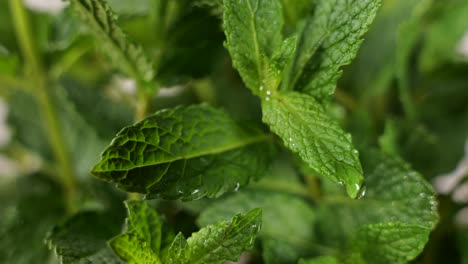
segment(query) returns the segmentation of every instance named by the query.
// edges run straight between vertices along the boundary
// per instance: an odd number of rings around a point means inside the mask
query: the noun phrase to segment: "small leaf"
[[[290,61],[295,51],[296,47],[297,37],[294,35],[284,40],[280,47],[276,50],[274,52],[272,56],[272,67],[277,71],[282,72],[283,70]]]
[[[281,4],[279,0],[264,1],[265,0],[224,0],[224,28],[227,40],[226,45],[231,55],[235,67],[239,72],[247,87],[251,89],[254,94],[260,95],[262,91],[272,90],[276,89],[279,83],[276,78],[272,78],[271,73],[270,59],[274,51],[281,45],[282,39],[283,16]]]
[[[69,0],[73,9],[82,21],[93,31],[97,38],[101,40],[100,45],[102,45],[104,51],[108,53],[114,65],[124,73],[133,78],[139,83],[141,87],[145,87],[148,92],[152,92],[155,86],[151,84],[154,77],[154,70],[151,62],[144,53],[141,47],[131,42],[117,24],[117,17],[105,0]]]
[[[176,199],[182,197],[185,201],[200,198],[204,196],[217,197],[226,192],[234,190],[247,184],[251,178],[255,180],[262,176],[269,163],[273,147],[267,142],[268,136],[255,129],[240,125],[227,116],[224,112],[214,109],[206,105],[196,105],[160,111],[138,123],[122,130],[103,153],[101,161],[94,167],[92,173],[99,178],[118,183],[118,187],[130,191],[150,194],[150,197],[159,197],[171,199]]]
[[[111,212],[85,211],[79,213],[68,219],[63,223],[54,227],[48,236],[47,241],[50,247],[54,249],[62,264],[73,263],[81,263],[93,260],[93,263],[120,263],[119,258],[110,252],[105,241],[119,233],[123,219],[123,214]]]
[[[294,90],[304,92],[314,96],[317,100],[322,101],[329,99],[334,93],[336,83],[341,74],[340,67],[348,64],[354,59],[361,44],[363,36],[367,31],[375,16],[380,5],[380,0],[319,0],[314,13],[306,22],[302,27],[298,41],[297,49],[282,89]]]
[[[320,103],[312,97],[307,95],[294,92],[289,92],[285,93],[278,93],[262,103],[263,117],[264,122],[268,124],[273,132],[280,136],[283,140],[285,145],[294,152],[297,152],[303,160],[309,164],[309,166],[323,176],[334,181],[345,185],[348,193],[352,198],[356,197],[361,187],[363,179],[363,173],[358,156],[358,152],[353,146],[351,140],[351,136],[343,131],[335,120],[328,116]]]
[[[190,263],[197,264],[223,264],[227,261],[236,261],[244,251],[251,250],[253,247],[255,239],[261,228],[261,209],[254,209],[244,214],[237,214],[229,221],[221,222],[207,226],[195,233],[187,240],[190,250]]]
[[[200,215],[198,221],[202,226],[218,221],[228,219],[234,212],[250,210],[253,208],[262,208],[263,216],[263,220],[262,229],[258,235],[263,245],[263,251],[262,253],[264,261],[269,264],[296,264],[298,258],[310,254],[315,249],[308,243],[314,240],[314,229],[315,213],[313,207],[309,206],[304,200],[299,197],[287,193],[275,192],[263,190],[256,190],[256,186],[252,186],[251,188],[238,192],[218,201],[207,207]],[[283,182],[272,182],[272,178],[264,179],[274,185],[279,185]]]
[[[182,233],[179,233],[175,238],[168,251],[167,261],[170,263],[175,264],[180,264],[189,263],[190,252],[188,247],[189,247],[187,242],[185,238]]]
[[[159,264],[161,263],[158,257],[151,249],[147,242],[141,239],[140,236],[132,232],[127,232],[116,237],[111,240],[109,244],[117,255],[128,263],[131,264]]]
[[[161,245],[162,227],[162,222],[157,212],[153,209],[149,207],[147,203],[139,201],[130,200],[125,202],[128,212],[127,225],[127,229],[132,232],[133,232],[143,239],[154,252],[159,253]]]
[[[45,175],[39,174],[25,176],[18,176],[11,184],[3,180],[0,186],[0,263],[24,264],[35,263],[46,263],[51,256],[51,254],[44,242],[47,233],[65,214],[65,210],[64,197],[60,186]]]
[[[387,156],[375,151],[369,151],[363,158],[366,175],[365,184],[367,188],[367,194],[360,200],[353,200],[329,197],[319,207],[317,214],[317,231],[323,234],[321,244],[328,247],[347,248],[343,253],[348,256],[353,254],[356,258],[360,257],[368,263],[396,264],[401,263],[406,263],[416,257],[423,249],[429,238],[429,234],[438,222],[436,198],[431,186],[417,173],[410,169],[408,165],[398,159]]]

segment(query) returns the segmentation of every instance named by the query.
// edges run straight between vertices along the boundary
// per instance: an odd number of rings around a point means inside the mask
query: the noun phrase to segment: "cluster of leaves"
[[[323,264],[334,263],[429,263],[446,258],[447,241],[461,245],[449,261],[466,260],[466,230],[456,239],[446,236],[456,228],[451,220],[458,206],[442,196],[439,228],[438,200],[428,180],[454,166],[461,155],[468,125],[467,90],[461,88],[468,83],[466,58],[457,53],[458,42],[468,27],[466,0],[451,0],[444,4],[429,0],[177,0],[138,0],[131,3],[120,0],[68,0],[69,6],[56,15],[26,11],[19,1],[0,2],[0,96],[5,97],[12,110],[8,119],[15,137],[1,152],[21,162],[33,156],[41,160],[38,172],[0,183],[0,254],[0,263],[52,262],[69,263],[220,263],[239,260],[242,254],[249,263]]]

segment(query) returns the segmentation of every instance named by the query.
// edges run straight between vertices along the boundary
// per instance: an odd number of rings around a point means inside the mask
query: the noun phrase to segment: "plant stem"
[[[35,41],[32,36],[28,15],[23,5],[23,2],[18,0],[9,0],[9,4],[13,22],[19,45],[24,57],[26,74],[35,85],[35,90],[33,91],[37,98],[41,113],[45,121],[48,134],[48,139],[55,157],[60,169],[59,173],[61,178],[66,198],[66,207],[69,213],[75,212],[75,207],[76,189],[77,185],[74,171],[68,151],[67,151],[57,114],[48,88],[49,83],[37,49],[35,45]]]
[[[151,102],[151,97],[147,95],[148,94],[138,87],[137,90],[137,97],[138,97],[134,119],[135,122],[142,120],[147,114],[150,108]]]
[[[335,99],[346,108],[350,111],[354,111],[360,107],[353,97],[348,94],[342,90],[340,89],[336,89],[335,92]]]

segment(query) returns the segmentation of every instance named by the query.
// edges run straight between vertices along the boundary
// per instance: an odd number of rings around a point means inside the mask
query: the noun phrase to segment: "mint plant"
[[[0,151],[17,165],[17,172],[0,180],[0,263],[63,263],[208,264],[241,263],[292,264],[437,263],[441,261],[466,263],[467,225],[455,224],[457,204],[444,195],[436,195],[430,180],[452,169],[463,154],[467,128],[466,80],[467,54],[461,54],[459,46],[468,22],[461,11],[468,8],[464,1],[450,0],[446,6],[434,1],[346,0],[191,0],[70,0],[44,6],[26,1],[11,0],[0,3],[0,94],[10,107],[8,125],[14,137]],[[446,254],[446,240],[460,247]],[[446,30],[451,30],[446,40],[437,35]],[[450,237],[455,229],[461,235]]]

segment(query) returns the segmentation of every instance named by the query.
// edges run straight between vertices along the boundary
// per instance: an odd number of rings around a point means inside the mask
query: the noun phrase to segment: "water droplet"
[[[270,97],[266,97],[265,99],[266,101],[270,101]]]
[[[238,191],[240,187],[240,183],[238,182],[237,181],[236,186],[234,190],[236,193]]]
[[[365,188],[367,187],[363,185],[363,187],[362,185],[357,195],[357,199],[360,199],[364,197],[366,193],[367,188]]]
[[[259,89],[261,91],[265,90],[264,89],[264,86],[262,84]]]
[[[198,193],[199,191],[199,189],[196,189],[190,194],[194,195]]]
[[[344,183],[344,181],[343,180],[339,180],[338,183],[339,185],[343,185]]]
[[[359,152],[355,149],[351,152],[353,152],[353,154],[357,155],[358,153]]]
[[[269,90],[266,91],[267,96],[270,96],[271,95],[271,91]]]

